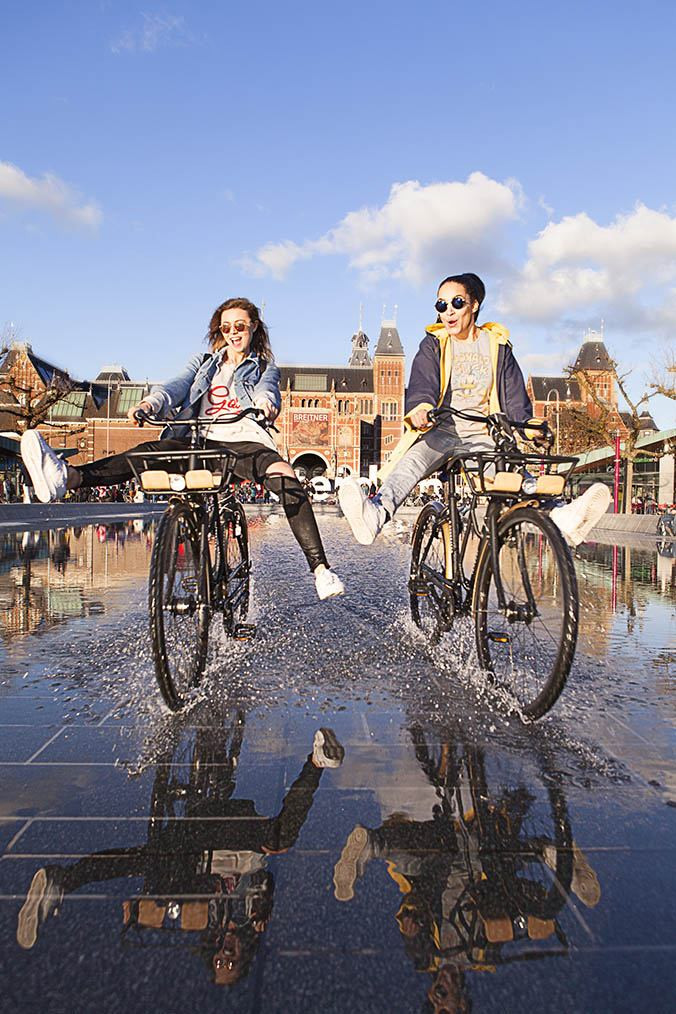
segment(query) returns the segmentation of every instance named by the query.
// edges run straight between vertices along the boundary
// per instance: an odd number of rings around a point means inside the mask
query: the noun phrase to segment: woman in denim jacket
[[[172,422],[171,429],[163,431],[159,441],[148,441],[136,447],[135,451],[180,450],[189,448],[189,428],[176,426],[174,422],[204,416],[214,419],[203,431],[209,446],[226,445],[237,454],[236,477],[261,483],[280,498],[293,533],[308,561],[320,600],[342,594],[345,589],[337,575],[329,569],[313,511],[307,495],[290,464],[281,457],[269,432],[248,416],[236,423],[226,421],[247,407],[259,407],[271,422],[281,409],[280,374],[270,347],[268,332],[257,307],[247,299],[237,298],[224,301],[212,314],[207,335],[209,353],[194,356],[179,375],[165,384],[155,386],[144,400],[128,411],[129,418],[138,426],[135,413],[141,410]],[[126,452],[76,467],[69,466],[52,451],[36,430],[29,430],[22,436],[22,456],[39,500],[45,503],[62,498],[68,489],[117,485],[133,478]]]

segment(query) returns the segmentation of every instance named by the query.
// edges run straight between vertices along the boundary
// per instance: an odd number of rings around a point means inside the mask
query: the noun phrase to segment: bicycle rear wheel
[[[200,561],[199,532],[193,511],[186,503],[171,503],[160,520],[151,557],[149,585],[149,604],[152,651],[159,688],[166,703],[173,710],[180,710],[191,688],[198,684],[203,672],[207,655],[209,620],[209,609],[206,593],[206,561]]]
[[[418,517],[413,537],[409,588],[411,616],[416,625],[421,629],[429,641],[434,644],[438,642],[442,634],[448,627],[452,614],[452,602],[443,583],[450,577],[451,569],[450,540],[449,526],[447,522],[438,523],[444,506],[437,502],[430,502],[424,506]]]
[[[477,571],[474,606],[476,643],[480,666],[489,672],[492,683],[506,691],[524,718],[534,720],[545,714],[553,705],[562,691],[574,657],[578,624],[578,591],[572,556],[561,534],[549,517],[537,509],[522,507],[509,512],[498,524],[499,557],[498,563],[507,609],[499,609],[490,546],[484,543]]]
[[[216,539],[218,558],[218,564],[214,569],[220,576],[223,607],[223,619],[225,632],[230,635],[234,633],[238,624],[245,620],[248,612],[250,597],[250,566],[248,544],[248,530],[244,508],[239,504],[235,504],[220,512],[221,540]]]

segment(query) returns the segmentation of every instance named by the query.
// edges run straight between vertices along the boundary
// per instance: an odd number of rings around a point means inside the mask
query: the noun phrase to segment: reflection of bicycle
[[[127,878],[141,881],[122,904],[124,942],[129,946],[171,946],[179,969],[181,941],[192,951],[198,949],[217,984],[231,985],[247,974],[272,914],[275,882],[269,858],[289,851],[295,844],[309,814],[325,768],[339,768],[345,750],[329,728],[316,730],[310,751],[293,783],[287,787],[278,813],[269,816],[259,813],[254,800],[236,796],[236,782],[244,730],[244,712],[229,710],[225,724],[181,731],[172,748],[158,758],[151,799],[147,840],[134,846],[113,848],[36,870],[17,919],[17,944],[27,951],[35,947],[46,925],[63,907],[67,897],[90,886]],[[45,931],[58,934],[65,920]]]
[[[670,536],[676,537],[676,514],[670,513],[663,513],[658,519],[656,532],[659,537]]]
[[[210,622],[215,613],[222,614],[225,633],[231,638],[244,640],[255,636],[255,627],[244,622],[248,610],[250,566],[246,517],[230,487],[237,456],[225,447],[208,448],[200,434],[200,427],[213,420],[199,418],[179,424],[192,428],[190,450],[135,452],[128,454],[129,463],[145,493],[169,494],[169,504],[158,525],[151,558],[149,580],[149,606],[152,651],[157,680],[165,702],[173,710],[181,709],[191,688],[199,683],[206,663]],[[226,421],[234,424],[248,414],[263,419],[261,410],[248,408]],[[138,411],[139,421],[155,424],[160,422]]]
[[[540,774],[537,785],[525,785],[523,775],[509,777],[506,785],[504,771],[492,770],[490,760],[480,748],[468,745],[460,748],[450,740],[429,744],[420,725],[410,729],[417,758],[431,782],[436,785],[440,812],[458,828],[463,838],[471,837],[474,847],[461,850],[466,862],[466,885],[447,917],[456,929],[459,943],[470,960],[477,960],[477,951],[484,953],[487,943],[498,944],[555,929],[541,924],[551,922],[562,908],[570,891],[573,875],[574,846],[566,802],[562,789]]]
[[[513,427],[521,426],[500,415],[479,416],[450,409],[430,412],[435,421],[450,413],[466,420],[485,422],[496,450],[452,456],[443,471],[443,502],[430,502],[421,511],[414,530],[409,585],[411,617],[433,644],[452,628],[455,616],[473,615],[478,659],[491,684],[507,691],[525,719],[536,720],[550,709],[562,691],[574,657],[577,637],[579,600],[572,555],[560,531],[544,511],[542,502],[561,495],[576,458],[520,452]],[[457,476],[462,476],[470,494],[461,512]],[[543,440],[550,449],[552,436],[545,423],[527,427],[541,430]],[[475,559],[468,574],[471,536],[478,540]],[[480,521],[478,507],[486,504],[485,517]]]
[[[436,726],[429,732],[416,722],[410,729],[415,755],[434,791],[427,815],[420,819],[424,793],[416,795],[416,819],[397,809],[375,829],[357,825],[348,837],[334,869],[334,895],[339,902],[350,902],[369,861],[381,860],[398,891],[396,920],[407,953],[417,969],[437,976],[428,995],[439,1011],[466,1009],[461,1004],[441,1003],[455,992],[467,999],[466,972],[494,969],[496,965],[566,954],[569,944],[560,919],[571,893],[593,908],[601,898],[598,879],[574,841],[565,797],[546,764],[537,760],[531,773],[524,770],[522,754],[482,749]]]

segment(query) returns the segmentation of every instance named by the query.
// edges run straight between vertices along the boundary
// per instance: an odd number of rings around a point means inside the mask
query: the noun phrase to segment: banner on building
[[[292,435],[289,442],[296,446],[315,446],[319,445],[328,446],[330,441],[329,413],[320,411],[292,411],[291,418]]]

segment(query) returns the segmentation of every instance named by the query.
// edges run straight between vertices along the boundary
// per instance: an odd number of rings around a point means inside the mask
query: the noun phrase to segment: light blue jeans
[[[439,470],[446,460],[456,454],[495,450],[495,446],[487,434],[461,439],[454,428],[439,425],[428,431],[410,448],[396,465],[381,487],[379,493],[380,503],[392,517],[418,482]]]

